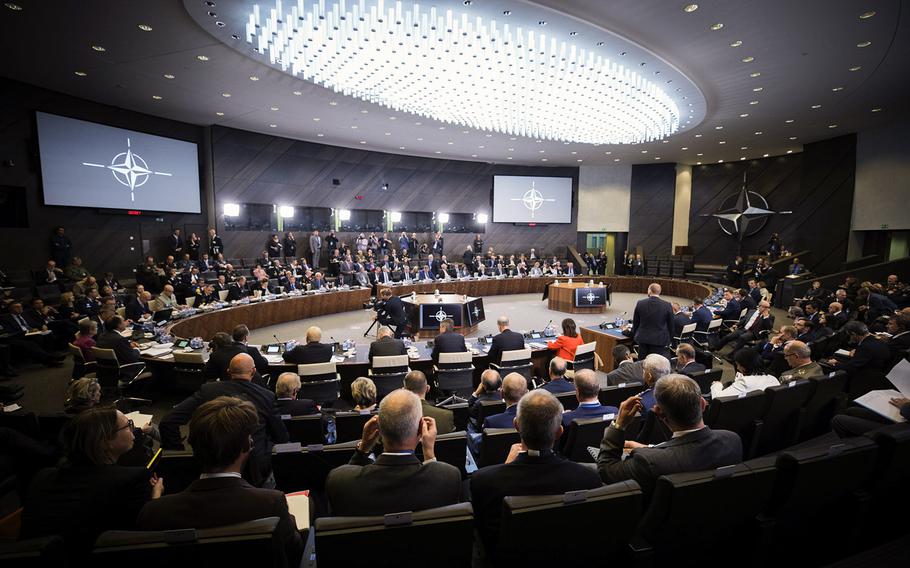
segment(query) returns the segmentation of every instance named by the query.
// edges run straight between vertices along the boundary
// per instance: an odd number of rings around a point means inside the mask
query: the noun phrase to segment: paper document
[[[879,390],[872,391],[854,400],[854,402],[861,405],[894,422],[905,422],[905,420],[900,414],[900,410],[889,402],[893,398],[903,398],[904,396],[899,391],[893,390]]]
[[[157,357],[168,354],[172,353],[172,348],[167,346],[157,346],[155,347],[151,347],[143,351],[143,354],[149,356],[153,357]]]
[[[532,342],[527,344],[527,348],[528,347],[532,349],[545,349],[547,348],[546,344],[538,342]]]
[[[126,414],[126,417],[133,421],[134,426],[137,428],[141,428],[150,423],[154,415],[148,414],[143,414],[138,411],[135,411],[130,413]]]
[[[839,355],[845,357],[850,357],[852,356],[850,350],[838,349],[839,350],[835,351],[835,355]]]
[[[341,363],[345,361],[345,357],[336,355],[332,355],[331,362],[337,363]]]
[[[282,355],[278,354],[271,354],[263,356],[270,364],[279,364],[283,363]]]
[[[133,334],[133,333],[132,329],[128,328],[127,329],[117,332],[122,336],[126,338],[131,338]]]
[[[903,358],[887,375],[888,380],[892,383],[903,396],[905,398],[910,398],[910,362]]]
[[[298,531],[308,531],[310,527],[309,498],[309,490],[286,494],[289,512],[294,516]]]

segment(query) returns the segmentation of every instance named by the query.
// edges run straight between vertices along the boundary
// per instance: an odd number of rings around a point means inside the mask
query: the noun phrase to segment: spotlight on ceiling
[[[223,206],[223,212],[224,216],[229,217],[236,217],[240,215],[240,205],[235,203],[225,203]]]
[[[487,223],[489,218],[487,213],[479,213],[476,215],[476,219],[479,224],[485,224]]]
[[[346,221],[350,220],[351,216],[351,210],[342,209],[338,211],[339,219],[342,221]]]
[[[387,183],[383,183],[380,189],[383,191],[388,191],[389,187],[389,184]]]
[[[398,223],[401,221],[402,215],[400,212],[391,212],[390,217],[391,215],[391,221],[394,223]]]
[[[450,218],[449,214],[447,213],[439,213],[438,216],[438,220],[442,223],[448,223]]]
[[[293,218],[295,212],[294,207],[290,206],[279,206],[278,210],[280,217],[286,219]]]

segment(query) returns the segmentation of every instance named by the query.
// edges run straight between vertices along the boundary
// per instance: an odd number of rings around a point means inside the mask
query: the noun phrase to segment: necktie
[[[15,317],[20,326],[23,330],[24,331],[28,332],[29,331],[29,327],[22,316],[16,313]]]

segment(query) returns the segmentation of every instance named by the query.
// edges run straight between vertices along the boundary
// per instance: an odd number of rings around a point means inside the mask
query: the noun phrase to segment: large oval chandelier
[[[450,9],[427,8],[410,2],[387,3],[382,0],[275,1],[270,8],[255,3],[246,23],[246,40],[272,64],[289,73],[339,93],[398,110],[469,128],[542,139],[595,144],[627,144],[651,141],[667,137],[680,129],[681,113],[676,101],[661,86],[593,48],[548,36],[542,29],[530,29]]]

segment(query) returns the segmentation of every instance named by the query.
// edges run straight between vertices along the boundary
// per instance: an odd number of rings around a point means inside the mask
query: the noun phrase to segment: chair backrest
[[[563,455],[571,461],[583,463],[594,463],[594,459],[588,451],[587,447],[599,447],[606,428],[616,416],[610,414],[606,414],[599,417],[580,419],[573,419],[569,426],[565,435],[565,441],[562,451]]]
[[[596,345],[596,342],[590,342],[579,345],[576,349],[574,360],[576,363],[581,359],[586,359],[590,358],[593,359]]]
[[[565,411],[574,410],[578,407],[578,400],[575,391],[564,392],[555,394],[556,398],[560,401]]]
[[[196,300],[196,296],[187,296],[185,299],[185,303],[187,307],[193,307],[195,303]]]
[[[353,411],[349,412],[338,412],[334,414],[336,443],[340,443],[360,440],[364,424],[376,413],[374,412],[366,412]]]
[[[177,450],[163,450],[154,468],[157,475],[167,479],[164,493],[168,495],[178,493],[186,489],[191,483],[197,479],[202,472],[198,461],[195,460],[191,451]]]
[[[633,536],[640,517],[643,500],[641,489],[635,481],[624,481],[595,489],[568,492],[562,495],[524,496],[509,496],[504,498],[497,557],[501,564],[511,566],[540,565],[543,558],[559,559],[555,565],[574,566],[607,566],[615,563],[616,559],[624,555]],[[529,538],[545,526],[558,526],[573,536],[570,538]]]
[[[365,556],[360,559],[352,558],[351,550],[392,550],[405,551],[410,559],[433,558],[432,565],[446,567],[471,566],[474,530],[473,509],[469,502],[415,512],[404,512],[372,517],[319,517],[315,523],[315,542],[320,567],[375,566],[375,559]]]
[[[75,379],[81,378],[86,373],[86,363],[81,349],[72,343],[68,343],[68,351],[73,357],[73,362],[74,366],[72,374],[72,378]],[[91,366],[94,367],[94,362]]]
[[[698,384],[703,395],[710,394],[710,389],[712,382],[721,380],[723,372],[722,367],[717,369],[709,369],[702,372],[694,373],[688,375]]]
[[[222,302],[226,301],[227,298],[229,293],[229,290],[222,290],[218,291],[219,300]]]
[[[507,363],[511,363],[510,367],[518,362],[530,361],[531,357],[531,349],[527,348],[525,349],[521,349],[506,351],[502,352],[501,361],[503,366],[507,366]]]
[[[407,367],[409,359],[407,355],[395,355],[391,356],[374,356],[371,366],[374,370],[379,369],[397,369],[403,367]]]
[[[766,405],[761,418],[762,424],[756,448],[757,455],[762,455],[788,447],[796,443],[798,439],[802,409],[811,397],[815,389],[815,382],[811,380],[796,380],[783,385],[765,388]]]
[[[439,353],[439,364],[450,366],[450,368],[463,368],[472,367],[473,355],[469,350],[464,352],[457,352]]]
[[[287,565],[281,536],[276,529],[280,521],[279,517],[268,517],[233,525],[203,529],[188,529],[161,531],[106,531],[99,536],[92,551],[91,564],[103,566],[126,566],[130,565],[157,566],[170,564],[176,566],[211,566],[253,563],[257,565],[277,567]]]
[[[751,544],[758,547],[760,532],[754,528],[754,520],[766,506],[770,498],[776,475],[775,458],[762,458],[748,462],[709,470],[665,475],[658,478],[650,503],[641,523],[642,535],[664,555],[673,555],[692,545],[714,549],[718,544],[731,543],[741,546]]]
[[[720,328],[723,322],[723,321],[718,318],[719,319],[714,319],[710,321],[707,330],[708,334],[709,333],[713,332]]]
[[[605,387],[600,389],[598,397],[602,405],[609,406],[619,407],[620,403],[645,389],[643,382],[632,382],[618,385]]]
[[[295,442],[303,445],[324,444],[325,440],[323,429],[323,420],[321,414],[297,416],[282,416],[283,422],[288,432],[290,442]]]
[[[569,368],[574,372],[575,372],[585,369],[594,370],[595,366],[595,354],[594,349],[597,343],[591,342],[578,346],[573,361],[567,362]]]
[[[691,323],[683,326],[682,331],[681,329],[680,337],[690,336],[696,329],[698,324],[696,323]]]
[[[92,352],[96,362],[96,374],[99,383],[103,391],[108,392],[116,390],[120,377],[120,366],[115,353],[112,349],[93,347]]]
[[[23,568],[37,566],[67,566],[67,550],[63,538],[55,535],[29,539],[0,541],[0,563],[6,568]]]
[[[470,395],[474,388],[473,382],[474,368],[472,365],[465,368],[451,369],[436,368],[437,388],[444,393],[453,392],[460,396],[463,395]]]
[[[500,464],[504,463],[512,445],[520,441],[519,435],[517,430],[513,428],[484,428],[483,431],[478,466],[483,467],[489,465]]]
[[[823,378],[815,380],[815,391],[804,407],[804,412],[801,422],[799,440],[803,441],[823,434],[830,430],[830,422],[845,397],[844,391],[847,383],[847,374],[843,371],[835,371]]]
[[[205,363],[203,352],[187,352],[173,351],[174,363],[197,365],[204,365]]]
[[[736,432],[741,438],[745,457],[751,457],[751,449],[753,445],[756,423],[762,416],[766,404],[764,391],[753,391],[743,396],[720,397],[712,399],[705,413],[705,423],[712,429],[721,429]]]
[[[301,387],[298,393],[298,398],[303,399],[310,399],[319,404],[323,404],[334,403],[340,397],[341,389],[341,379],[336,377],[331,379],[321,380],[301,380]]]
[[[295,447],[296,444],[274,446],[271,461],[277,489],[286,493],[308,489],[319,493],[324,491],[326,478],[332,469],[348,463],[356,450],[356,441],[320,446],[319,445]]]
[[[480,412],[481,424],[478,426],[482,426],[483,420],[490,416],[505,412],[506,408],[506,403],[502,400],[497,401],[480,401]]]
[[[458,403],[453,403],[440,406],[453,412],[454,423],[456,431],[463,431],[467,430],[469,419],[469,408],[467,402],[462,402]]]
[[[302,381],[311,381],[330,380],[338,377],[336,362],[331,362],[298,365],[297,371]]]
[[[436,441],[434,449],[437,460],[444,463],[448,463],[460,470],[463,480],[467,477],[466,465],[467,447],[467,433],[464,431],[456,431],[445,434],[438,435]],[[418,445],[416,453],[421,460],[423,460],[422,446]]]

